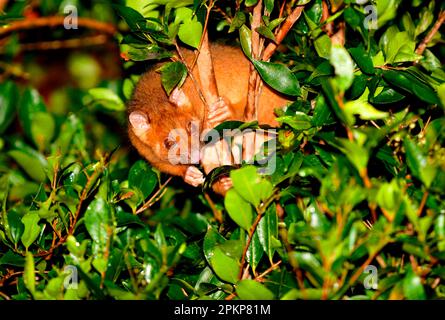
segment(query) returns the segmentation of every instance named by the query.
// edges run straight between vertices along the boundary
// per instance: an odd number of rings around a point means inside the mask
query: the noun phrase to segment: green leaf
[[[177,61],[178,62],[172,62],[164,64],[159,70],[161,71],[161,81],[164,88],[168,95],[170,95],[174,88],[182,86],[187,76],[187,69],[185,65],[181,62]]]
[[[370,102],[376,104],[389,104],[398,102],[404,99],[406,97],[392,88],[386,87],[375,97],[370,97]]]
[[[246,260],[252,268],[252,269],[255,274],[258,265],[264,253],[263,247],[261,245],[258,235],[258,230],[256,230],[253,235],[248,249],[246,253]]]
[[[352,84],[354,76],[354,64],[349,54],[345,48],[341,46],[335,45],[337,46],[333,46],[330,55],[330,61],[335,70],[335,74],[337,75],[337,82],[341,90],[347,90]]]
[[[399,208],[402,201],[402,193],[396,179],[395,179],[388,183],[384,183],[380,188],[377,194],[376,200],[379,206],[390,212],[395,213]]]
[[[252,166],[246,166],[240,169],[231,171],[230,176],[232,180],[234,188],[238,194],[242,196],[242,197],[256,208],[259,206],[260,202],[265,200],[272,195],[272,188],[270,182],[266,180],[263,182],[257,171],[256,167]]]
[[[380,46],[383,50],[386,57],[385,61],[389,64],[393,64],[403,62],[415,61],[421,57],[415,53],[416,44],[414,40],[410,38],[408,32],[400,32],[396,26],[390,26],[384,34],[380,40]]]
[[[81,149],[82,145],[79,140],[80,139],[76,139],[76,133],[83,132],[83,126],[79,118],[74,114],[70,114],[65,120],[60,129],[60,133],[53,145],[56,146],[57,150],[64,156],[72,147],[72,143],[74,140]]]
[[[245,14],[241,11],[237,11],[235,14],[234,18],[233,18],[229,28],[229,33],[231,33],[240,28],[243,26],[245,26],[246,18]],[[241,33],[241,30],[240,31]]]
[[[355,142],[344,139],[339,140],[342,146],[343,152],[350,161],[359,172],[359,173],[363,173],[367,166],[369,158],[369,151],[364,147]]]
[[[186,23],[181,24],[179,28],[178,35],[179,39],[186,44],[191,46],[194,48],[198,48],[200,43],[200,41],[202,34],[203,29],[202,25],[199,21],[195,20],[193,20]]]
[[[242,49],[245,55],[250,59],[252,59],[252,55],[251,50],[252,49],[251,42],[251,30],[245,25],[243,25],[239,30],[240,37],[240,41]]]
[[[416,38],[418,36],[427,30],[429,26],[433,23],[434,19],[434,9],[430,7],[431,8],[424,7],[420,13],[418,23],[415,29],[415,34]],[[434,2],[430,2],[430,6],[432,3],[434,6]]]
[[[264,250],[269,258],[270,263],[273,264],[273,256],[276,249],[281,246],[278,240],[278,218],[276,212],[276,208],[273,203],[268,209],[265,214],[260,221],[257,230],[259,240]]]
[[[383,77],[388,83],[409,93],[415,96],[419,99],[431,104],[440,104],[440,100],[434,90],[428,85],[416,77],[409,73],[404,71],[387,70],[383,70]]]
[[[112,4],[112,6],[117,12],[125,21],[128,25],[132,31],[137,31],[143,29],[145,29],[146,25],[146,22],[144,16],[143,16],[137,11],[130,7],[120,5],[116,4]]]
[[[330,40],[329,36],[323,33],[319,38],[318,36],[314,42],[314,44],[317,54],[322,58],[329,59],[331,53],[332,45],[331,38]]]
[[[246,0],[245,3],[246,7],[250,7],[256,5],[258,2],[258,0]]]
[[[142,194],[143,198],[142,200],[148,197],[152,193],[156,186],[158,181],[156,174],[146,162],[142,160],[139,160],[131,167],[128,178],[128,184],[130,188],[139,190]]]
[[[242,280],[237,284],[236,288],[236,292],[238,296],[241,300],[270,300],[274,299],[274,294],[262,284],[253,280]]]
[[[402,0],[386,0],[382,1],[377,1],[375,5],[376,5],[375,9],[378,14],[378,26],[380,29],[383,25],[392,20],[396,17],[398,7],[402,2]]]
[[[245,200],[241,197],[235,189],[230,189],[227,193],[224,201],[225,207],[230,216],[235,223],[247,231],[249,230],[252,224],[253,220],[253,213],[252,206]]]
[[[23,268],[25,264],[25,258],[21,255],[15,253],[11,250],[8,250],[7,252],[3,254],[0,258],[0,266],[3,265],[9,265],[18,267]]]
[[[438,87],[437,92],[438,90],[438,95],[442,105],[444,108],[445,110],[445,83],[443,83]]]
[[[24,245],[27,251],[28,251],[29,246],[31,246],[38,237],[41,230],[41,228],[38,223],[40,220],[40,218],[37,212],[28,212],[21,220],[24,226],[24,230],[21,239],[22,244]]]
[[[36,291],[35,271],[34,258],[32,253],[28,252],[27,251],[25,263],[24,273],[23,277],[26,288],[30,291],[30,293],[34,295]]]
[[[110,206],[104,199],[100,198],[92,201],[88,207],[85,213],[85,226],[88,232],[96,245],[98,245],[100,252],[104,252],[108,244],[108,242],[111,236],[111,213]]]
[[[426,298],[424,287],[423,287],[421,278],[414,273],[410,267],[409,270],[407,274],[403,280],[403,291],[406,298],[410,300],[425,300]]]
[[[220,246],[226,242],[226,239],[220,235],[217,231],[210,227],[205,235],[203,247],[206,259],[218,277],[224,281],[231,283],[236,283],[238,279],[238,274],[240,266],[237,260],[231,257],[224,252]]]
[[[283,123],[288,125],[294,129],[297,130],[301,130],[301,131],[309,129],[312,127],[312,121],[310,117],[302,112],[296,111],[294,116],[285,116],[279,117],[276,119],[279,123]]]
[[[42,155],[33,150],[29,148],[24,150],[12,150],[8,152],[8,155],[16,161],[32,179],[38,182],[44,182],[46,178],[45,169],[47,166],[46,160],[44,159]]]
[[[46,107],[41,97],[38,92],[34,89],[27,89],[24,93],[19,105],[18,112],[20,121],[27,137],[31,139],[35,142],[32,132],[33,116],[37,113],[46,113]]]
[[[133,61],[159,60],[172,57],[174,55],[165,49],[154,44],[150,44],[150,45],[145,46],[142,48],[137,48],[133,47],[129,48],[128,52],[127,53],[129,59]]]
[[[336,98],[336,93],[334,88],[332,79],[322,79],[321,82],[322,88],[325,95],[327,101],[337,117],[345,124],[349,124],[349,120],[343,111],[338,102]]]
[[[290,259],[295,259],[298,266],[302,269],[307,271],[316,277],[319,282],[324,279],[326,273],[321,264],[319,260],[315,255],[309,252],[290,252]]]
[[[333,117],[332,113],[325,100],[323,95],[320,95],[317,100],[313,115],[312,120],[313,125],[318,127],[321,126],[332,123],[335,121]]]
[[[50,113],[42,112],[37,112],[32,114],[31,119],[31,134],[34,142],[39,150],[43,150],[47,148],[54,135],[55,129],[55,121]]]
[[[272,13],[272,12],[274,8],[274,0],[265,0],[264,2],[266,10],[270,13]]]
[[[259,27],[254,30],[264,37],[270,40],[275,41],[275,36],[273,32],[267,27],[263,25]]]
[[[19,214],[12,210],[7,213],[6,218],[8,224],[7,225],[6,231],[9,239],[16,245],[18,244],[24,231],[24,226],[21,220],[21,218]]]
[[[112,111],[121,111],[125,110],[125,105],[119,96],[114,92],[110,89],[106,88],[93,88],[88,91],[92,102],[98,104],[102,106],[106,109]]]
[[[374,74],[374,67],[373,62],[370,56],[365,50],[362,46],[361,46],[354,48],[350,48],[349,51],[357,64],[364,73],[370,74]]]
[[[263,80],[270,86],[274,89],[284,94],[292,96],[299,96],[301,92],[300,87],[298,80],[292,72],[283,64],[251,60]]]
[[[227,240],[214,229],[210,227],[209,228],[204,238],[203,248],[204,254],[209,264],[213,256],[215,248],[219,245],[227,241]]]
[[[344,111],[347,116],[351,119],[350,123],[354,123],[353,119],[353,115],[357,115],[363,120],[374,120],[387,118],[390,115],[386,112],[383,112],[376,109],[370,104],[362,99],[357,100],[349,101],[345,103],[344,107]]]
[[[240,268],[239,264],[235,259],[231,258],[222,252],[224,251],[217,247],[213,252],[213,255],[210,260],[211,265],[216,274],[221,280],[234,284],[238,281],[238,273]]]
[[[423,182],[428,189],[431,185],[437,173],[437,167],[428,163],[426,155],[422,151],[413,141],[409,139],[404,139],[404,146],[406,151],[407,163],[413,175]]]
[[[18,99],[18,91],[17,87],[14,82],[10,81],[6,81],[0,85],[0,136],[4,133],[14,119],[14,115],[16,111],[16,103]]]

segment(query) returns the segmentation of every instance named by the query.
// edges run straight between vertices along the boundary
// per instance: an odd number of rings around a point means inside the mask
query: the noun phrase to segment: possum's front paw
[[[193,166],[189,166],[186,171],[183,180],[187,183],[195,187],[197,187],[203,183],[205,179],[203,174],[197,167]]]
[[[220,97],[217,101],[210,106],[209,107],[209,111],[207,119],[207,125],[210,129],[229,119],[232,118],[232,111],[229,104],[227,102],[224,98]]]
[[[212,188],[214,192],[223,196],[225,196],[228,190],[232,188],[233,186],[233,184],[231,178],[227,177],[221,177],[213,184]]]

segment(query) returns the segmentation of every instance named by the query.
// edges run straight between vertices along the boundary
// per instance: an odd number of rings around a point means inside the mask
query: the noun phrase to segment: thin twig
[[[262,214],[258,214],[254,222],[249,231],[248,240],[244,248],[242,256],[240,270],[239,275],[239,279],[242,279],[243,276],[244,266],[245,265],[247,252],[252,240],[253,236],[262,217]]]
[[[328,19],[330,18],[330,14],[329,7],[326,2],[327,1],[322,1],[322,12],[321,23],[323,23],[324,24],[322,28],[330,38],[333,36],[334,32],[334,25],[332,21],[329,22]]]
[[[428,191],[425,191],[422,198],[420,205],[417,212],[417,216],[420,216],[421,215],[427,201],[429,193]]]
[[[283,16],[286,3],[286,0],[284,0],[280,8],[279,15],[279,17],[277,18],[282,18]],[[279,30],[278,29],[275,35],[277,34]]]
[[[0,296],[4,298],[6,300],[11,300],[11,298],[7,295],[1,291],[0,292]]]
[[[265,271],[256,277],[255,278],[254,280],[257,281],[262,281],[262,280],[265,276],[273,271],[279,267],[279,266],[282,262],[282,260],[277,261],[279,262],[273,264]]]
[[[356,270],[356,271],[350,279],[349,278],[348,285],[349,287],[353,285],[362,274],[364,270],[374,259],[383,248],[386,244],[386,242],[382,242],[384,243],[381,243],[379,248],[372,254],[367,258],[365,262],[361,265],[359,269]]]
[[[193,70],[197,62],[199,56],[201,52],[201,49],[205,41],[209,42],[208,41],[208,31],[207,33],[208,27],[208,23],[210,18],[210,14],[212,9],[214,5],[214,1],[211,0],[209,4],[206,9],[206,15],[202,34],[198,48],[195,51],[195,55],[193,61],[190,66],[190,70],[191,68]]]
[[[211,209],[216,220],[221,224],[223,223],[223,218],[221,210],[218,210],[215,204],[207,192],[206,193],[205,191],[204,196],[208,203]]]
[[[278,32],[275,38],[275,42],[271,42],[266,48],[263,55],[262,60],[267,62],[272,56],[293,26],[300,17],[304,9],[304,6],[297,6],[292,12],[286,19],[283,23]]]
[[[136,215],[141,213],[153,205],[158,197],[164,190],[173,177],[169,177],[166,181],[152,197],[140,208],[136,211]]]
[[[91,176],[88,177],[87,182],[80,196],[76,211],[73,216],[72,221],[70,216],[70,226],[68,230],[67,234],[60,238],[57,243],[53,243],[49,249],[35,254],[36,257],[46,257],[52,255],[55,249],[59,247],[65,243],[70,235],[73,235],[78,221],[79,220],[84,203],[90,196],[90,192],[97,180],[96,178],[103,174],[97,169],[95,169]],[[111,154],[107,154],[103,159],[104,162],[102,164],[99,168],[103,168],[108,165],[109,159],[110,161]]]
[[[192,80],[194,86],[197,91],[199,96],[201,100],[204,104],[205,106],[209,106],[207,102],[200,86],[193,74],[192,70],[183,56],[181,48],[179,46],[175,40],[174,46],[175,45],[176,50],[181,61],[186,67],[191,80]]]
[[[226,21],[230,24],[232,23],[232,18],[225,12],[220,8],[215,5],[214,8],[214,10],[222,15]]]
[[[424,52],[427,47],[428,44],[439,30],[442,24],[444,23],[445,19],[445,11],[440,11],[438,19],[430,31],[422,41],[419,45],[416,50],[416,54],[421,55],[423,55]]]
[[[73,39],[61,40],[49,41],[32,43],[20,44],[20,51],[43,51],[52,50],[69,49],[73,49],[83,47],[98,46],[106,44],[109,40],[108,36],[101,34],[93,36]]]

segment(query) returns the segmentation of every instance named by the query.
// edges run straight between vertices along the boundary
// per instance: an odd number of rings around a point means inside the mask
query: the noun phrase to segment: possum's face
[[[156,161],[167,162],[173,165],[180,164],[195,164],[199,163],[200,153],[200,122],[189,114],[180,112],[178,109],[168,108],[161,114],[148,114],[141,110],[133,111],[129,116],[129,121],[130,129],[142,144],[138,143],[134,143],[139,152],[146,156],[148,160]]]

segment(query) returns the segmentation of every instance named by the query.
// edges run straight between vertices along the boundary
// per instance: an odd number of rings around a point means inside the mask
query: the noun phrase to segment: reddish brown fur
[[[188,77],[182,89],[191,102],[191,106],[178,107],[171,103],[161,85],[160,75],[156,72],[157,66],[146,73],[141,79],[136,88],[128,108],[129,114],[134,111],[142,112],[147,115],[150,121],[150,129],[141,137],[136,136],[130,125],[129,134],[132,143],[143,157],[147,159],[153,166],[166,173],[183,177],[189,165],[172,165],[168,160],[167,154],[168,150],[163,143],[172,129],[177,128],[188,130],[188,125],[191,120],[199,121],[201,129],[205,127],[205,107],[192,80]],[[217,45],[212,45],[211,49],[219,94],[229,102],[231,107],[233,116],[231,120],[243,120],[242,116],[246,105],[249,71],[249,62],[239,48]],[[276,125],[273,110],[286,104],[287,100],[274,92],[264,85],[259,103],[258,118],[260,123],[265,124]],[[193,57],[193,52],[187,51],[184,54],[189,64]],[[199,83],[199,78],[196,66],[193,74]]]

